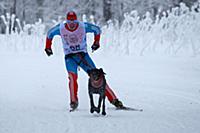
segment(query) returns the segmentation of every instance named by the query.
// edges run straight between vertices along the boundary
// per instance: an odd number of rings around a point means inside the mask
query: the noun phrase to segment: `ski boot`
[[[70,105],[71,109],[70,112],[76,110],[78,106],[78,101],[74,102],[71,102]]]
[[[122,102],[117,99],[113,99],[115,100],[111,101],[111,105],[112,104],[118,109],[122,109],[124,107]]]

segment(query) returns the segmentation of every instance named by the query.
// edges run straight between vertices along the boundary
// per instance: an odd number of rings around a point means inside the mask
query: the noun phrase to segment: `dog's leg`
[[[100,94],[99,98],[97,110],[97,113],[100,113],[101,104],[102,100],[102,96]]]
[[[102,115],[106,115],[105,108],[105,96],[103,96],[103,100],[102,111]]]
[[[95,108],[94,104],[93,95],[91,94],[89,94],[90,100],[90,106],[91,104],[90,112],[93,113]]]

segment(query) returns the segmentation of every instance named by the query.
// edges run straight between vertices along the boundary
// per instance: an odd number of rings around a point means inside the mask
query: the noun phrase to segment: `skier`
[[[53,55],[53,52],[51,48],[52,42],[53,37],[56,35],[60,35],[62,40],[65,57],[65,63],[68,74],[69,81],[70,101],[70,106],[73,110],[77,108],[78,106],[78,94],[77,96],[78,89],[78,85],[77,80],[78,76],[77,69],[79,65],[85,72],[96,67],[94,63],[87,52],[87,50],[86,33],[90,32],[94,33],[94,42],[92,46],[91,47],[93,51],[97,50],[100,46],[100,43],[99,45],[101,31],[99,27],[90,23],[82,22],[77,20],[77,16],[75,12],[73,11],[69,11],[66,16],[66,20],[63,22],[57,25],[48,31],[46,41],[45,53],[49,56]],[[118,99],[110,87],[106,83],[106,90],[105,94],[110,102],[118,109],[122,108],[123,106],[122,102],[118,100]]]

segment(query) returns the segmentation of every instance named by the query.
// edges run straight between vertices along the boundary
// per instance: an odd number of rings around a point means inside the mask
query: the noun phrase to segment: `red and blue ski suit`
[[[80,21],[78,21],[78,27],[76,30],[72,31],[69,30],[66,25],[66,21],[63,22],[50,29],[47,34],[46,43],[46,48],[51,48],[52,40],[55,35],[60,35],[63,43],[63,48],[65,55],[65,62],[66,68],[68,72],[69,83],[70,97],[70,101],[73,102],[78,102],[78,98],[77,94],[78,90],[78,84],[77,82],[78,74],[77,70],[79,65],[85,72],[96,67],[94,63],[87,52],[86,33],[94,33],[94,41],[99,41],[100,37],[101,31],[99,27],[90,23],[84,23]],[[109,101],[111,102],[117,98],[113,91],[112,90],[107,83],[106,88],[106,95]],[[83,59],[88,63],[85,63],[81,62],[81,58],[85,58]],[[72,58],[68,58],[72,56],[74,57]],[[79,56],[79,55],[83,55],[84,56]]]

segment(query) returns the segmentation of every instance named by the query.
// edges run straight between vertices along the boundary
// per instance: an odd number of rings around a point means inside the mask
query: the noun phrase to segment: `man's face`
[[[77,20],[67,20],[67,24],[70,30],[74,30],[77,26],[78,22]]]

